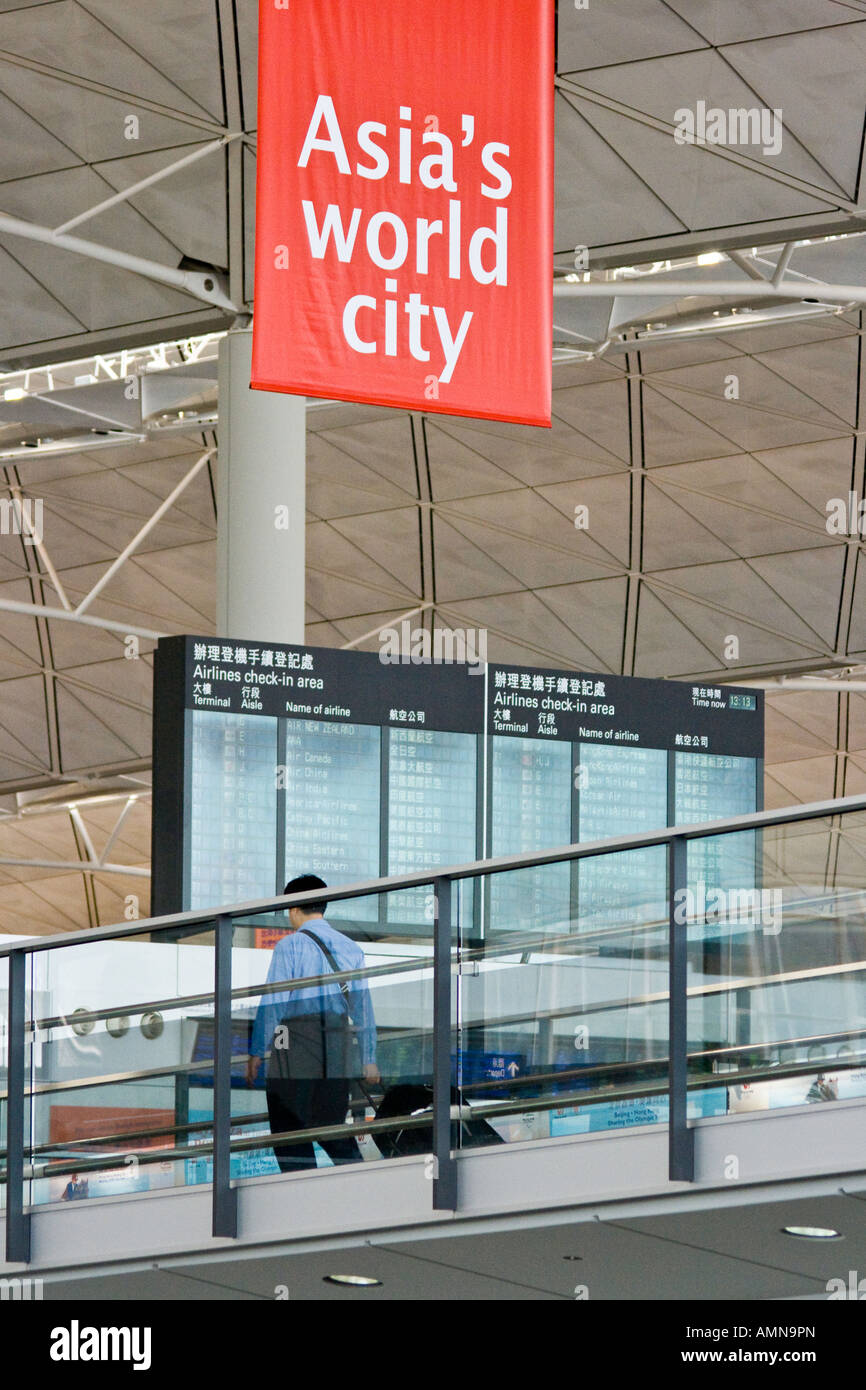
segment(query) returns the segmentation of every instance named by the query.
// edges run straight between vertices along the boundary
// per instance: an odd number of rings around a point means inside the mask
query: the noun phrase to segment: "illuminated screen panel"
[[[285,734],[285,879],[312,872],[334,886],[378,878],[380,855],[380,784],[381,730],[374,726],[288,719]],[[376,903],[364,898],[355,903],[335,903],[328,907],[328,917],[370,920],[376,916]]]
[[[754,759],[727,755],[677,752],[675,756],[675,824],[689,824],[746,814],[756,810],[756,765]],[[756,831],[745,831],[737,834],[694,841],[689,844],[689,883],[693,887],[702,882],[709,888],[754,888],[756,865]]]
[[[442,732],[431,729],[393,728],[388,731],[389,749],[388,772],[388,875],[401,874],[428,867],[439,868],[472,861],[478,857],[477,761],[477,737],[471,734]],[[432,889],[424,888],[388,895],[388,917],[391,922],[428,923],[433,921]],[[472,902],[461,899],[462,927],[467,928],[473,924]]]
[[[276,791],[277,719],[194,710],[191,721],[191,793],[188,865],[189,873],[189,909],[195,909],[254,900],[275,893],[277,802]]]
[[[665,750],[646,748],[618,748],[607,745],[580,744],[578,765],[579,841],[584,842],[663,828],[667,823],[668,785],[668,756]],[[667,918],[666,891],[666,853],[664,847],[654,847],[579,861],[577,872],[580,929],[643,923]]]
[[[585,673],[474,663],[298,646],[179,637],[160,640],[154,665],[153,912],[165,913],[268,897],[298,872],[315,872],[332,885],[472,861],[484,855],[537,852],[572,843],[688,822],[746,813],[758,807],[757,775],[763,751],[763,698],[760,692]],[[460,924],[479,935],[489,931],[578,930],[578,924],[643,919],[664,879],[661,850],[571,865],[555,865],[468,884],[453,896]],[[736,841],[690,849],[690,876],[735,886],[753,883],[756,835],[752,832]],[[432,921],[432,893],[425,888],[384,905],[333,906],[331,914],[368,925],[374,912],[381,930],[426,936]]]
[[[571,744],[532,738],[494,736],[491,741],[491,857],[521,853],[530,853],[570,843],[573,770]],[[529,931],[556,924],[568,931],[571,871],[569,864],[558,864],[493,876],[490,882],[490,928]]]

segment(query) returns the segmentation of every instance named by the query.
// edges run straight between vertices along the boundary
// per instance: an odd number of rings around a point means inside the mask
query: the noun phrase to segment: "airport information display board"
[[[311,871],[333,886],[367,879],[744,813],[761,808],[764,697],[757,691],[512,666],[429,662],[384,663],[375,653],[176,636],[160,642],[155,659],[153,913],[237,903],[280,893],[288,877]],[[485,902],[477,890],[460,893],[461,926],[467,931],[520,930],[554,924],[599,925],[615,910],[618,923],[664,908],[665,850],[654,848],[494,878]],[[329,915],[353,924],[429,931],[433,895],[423,889],[333,906]],[[720,887],[734,874],[739,885],[755,836],[708,844],[699,866],[701,878]]]

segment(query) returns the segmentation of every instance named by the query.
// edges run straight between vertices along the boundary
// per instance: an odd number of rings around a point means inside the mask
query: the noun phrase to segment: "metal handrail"
[[[565,932],[554,935],[517,932],[506,941],[486,942],[476,946],[461,946],[460,962],[488,962],[499,957],[537,951],[552,952],[557,946],[580,947],[582,951],[621,937],[630,939],[668,930],[667,920],[661,918],[625,926],[597,928],[579,933]],[[231,992],[232,1001],[308,988],[325,983],[340,983],[434,970],[433,954],[428,958],[420,957],[374,966],[366,964],[356,969],[234,987]],[[107,1020],[126,1013],[135,1014],[160,1010],[176,1012],[180,1008],[213,1004],[213,990],[186,995],[175,995],[153,1000],[123,1001],[106,1008],[92,1010],[78,1009],[74,1015],[63,1014],[28,1020],[26,1025],[31,1032]],[[787,915],[800,906],[809,907],[814,915],[814,900],[805,897],[784,904]],[[828,901],[837,901],[843,897],[858,897],[866,894],[865,889],[835,896],[823,894]],[[829,970],[866,967],[864,961],[825,968]],[[787,981],[796,977],[785,971],[778,979]],[[726,989],[726,983],[697,989]],[[709,923],[687,921],[688,926],[714,925]],[[775,983],[777,978],[762,978],[761,983]],[[646,1002],[639,997],[631,997],[631,1003]],[[690,996],[697,987],[689,987]]]
[[[663,990],[584,1003],[567,1004],[546,1010],[540,1016],[537,1011],[503,1014],[475,1021],[464,1017],[463,1030],[483,1026],[509,1027],[537,1021],[539,1017],[549,1020],[590,1017],[632,1008],[663,1005],[669,1002],[669,992]],[[214,1060],[209,1058],[196,1062],[172,1062],[152,1068],[131,1071],[94,1074],[62,1080],[35,1083],[24,1088],[25,1098],[153,1079],[169,1075],[183,1075],[214,1071]],[[689,986],[686,992],[689,1000],[760,989],[825,977],[866,972],[866,960],[824,966],[817,966],[753,977],[737,977],[717,982]],[[305,977],[289,983],[298,988],[306,988],[317,982],[335,981],[345,976],[360,977],[363,971],[334,972],[328,976]],[[399,1029],[400,1036],[422,1035],[431,1033],[430,1023],[416,1027]],[[783,1039],[767,1044],[749,1044],[744,1047],[792,1045],[798,1039]],[[248,1053],[232,1057],[233,1065],[246,1060]],[[815,1041],[832,1034],[812,1036],[805,1041]],[[0,1103],[7,1098],[7,1092],[0,1089]],[[281,989],[283,982],[277,982],[272,988]],[[432,970],[432,963],[423,967]],[[633,1061],[626,1065],[641,1065]]]
[[[483,1101],[485,1092],[501,1091],[505,1087],[513,1091],[546,1084],[557,1085],[569,1080],[600,1081],[627,1071],[637,1073],[667,1067],[669,1056],[665,1053],[654,1056],[621,1060],[525,1074],[510,1079],[464,1082],[460,1088],[463,1096]],[[830,1044],[853,1039],[866,1039],[866,1027],[775,1040],[728,1045],[688,1052],[688,1062],[706,1065],[727,1057],[735,1059],[740,1055],[771,1052],[823,1043]],[[88,1136],[66,1141],[54,1141],[30,1146],[30,1156],[49,1154],[54,1151],[64,1153],[79,1146],[83,1148],[144,1138],[148,1139],[213,1129],[213,1121],[209,1119]],[[760,1075],[772,1078],[794,1075],[810,1075],[821,1069],[820,1059],[767,1063]],[[756,1077],[756,1067],[739,1072],[713,1073],[708,1079],[701,1075],[690,1080],[690,1089],[713,1085],[725,1086],[735,1084],[738,1076]],[[823,1059],[828,1070],[861,1069],[863,1058],[859,1053],[849,1060],[842,1058]],[[267,1111],[230,1116],[231,1127],[240,1127],[267,1121]],[[549,1108],[559,1108],[561,1101],[554,1092],[549,1095]],[[246,1061],[247,1053],[232,1058],[233,1066]],[[34,1088],[24,1094],[45,1094],[42,1088]],[[0,1160],[6,1156],[6,1150],[0,1147]],[[177,1073],[189,1069],[181,1065],[176,1068]],[[138,1079],[138,1074],[130,1073],[128,1079]],[[603,1098],[612,1099],[607,1091]],[[350,1126],[347,1132],[357,1132]]]
[[[452,937],[452,883],[658,846],[667,848],[669,915],[667,925],[669,1031],[668,1035],[669,1177],[676,1182],[694,1179],[694,1136],[688,1125],[687,938],[674,908],[678,893],[687,886],[687,842],[815,820],[829,820],[828,833],[841,834],[840,817],[866,811],[866,797],[854,796],[795,807],[660,829],[651,832],[385,877],[347,887],[318,889],[233,905],[165,915],[84,932],[30,938],[0,947],[0,958],[9,958],[9,1070],[7,1112],[7,1259],[27,1263],[30,1258],[30,1217],[25,1208],[26,1072],[25,1039],[30,1021],[26,1016],[26,960],[41,951],[172,931],[178,936],[213,931],[215,988],[202,999],[214,1001],[214,1112],[212,1145],[193,1147],[190,1157],[213,1149],[213,1235],[237,1235],[237,1191],[230,1182],[230,1156],[236,1149],[271,1147],[287,1138],[296,1143],[302,1132],[232,1140],[230,1107],[232,998],[286,988],[279,984],[231,989],[231,931],[234,921],[282,911],[291,907],[350,900],[432,885],[435,903],[432,959],[374,967],[381,975],[433,969],[433,1145],[438,1170],[432,1185],[434,1209],[457,1209],[457,1169],[451,1145],[450,1062],[452,970],[455,944]],[[551,1096],[512,1102],[502,1110],[549,1108]],[[350,1127],[356,1134],[394,1126],[391,1120]],[[158,1161],[185,1156],[185,1151],[171,1150],[139,1161]],[[698,1085],[729,1084],[736,1074],[727,1073],[725,1082],[711,1078]],[[592,1103],[583,1091],[576,1093],[575,1103]],[[316,1137],[331,1137],[331,1128],[310,1132]],[[510,953],[519,949],[517,942],[502,943]],[[358,972],[339,972],[370,977],[369,966]],[[345,1134],[347,1126],[333,1126],[334,1135]],[[648,1080],[633,1093],[647,1094]],[[807,1075],[815,1065],[797,1064]],[[310,987],[310,979],[288,987]],[[568,1103],[568,1096],[558,1095],[558,1104]],[[176,997],[165,1006],[179,1007]],[[487,1113],[500,1113],[498,1104]]]
[[[370,880],[357,885],[310,890],[232,905],[176,913],[79,932],[26,939],[7,946],[0,945],[0,957],[121,938],[170,929],[193,930],[212,926],[217,917],[233,918],[285,911],[288,907],[347,900],[430,885],[439,880],[455,881],[662,845],[720,835],[866,811],[866,796],[854,796],[705,822],[665,828],[635,836],[620,836],[576,845],[572,844],[544,851],[500,857]]]
[[[625,1082],[590,1094],[584,1089],[547,1094],[539,1097],[518,1097],[472,1105],[464,1103],[451,1105],[451,1120],[498,1118],[553,1109],[581,1108],[664,1094],[668,1089],[666,1080],[649,1080],[633,1084]],[[230,1141],[232,1153],[290,1143],[336,1139],[431,1126],[431,1116],[428,1109],[422,1113],[275,1133],[237,1136]],[[67,1162],[30,1164],[32,1179],[127,1167],[127,1159],[134,1156],[139,1166],[205,1157],[213,1152],[213,1139],[201,1143],[170,1148],[126,1149],[121,1157],[114,1153],[82,1155]],[[737,1071],[699,1075],[690,1082],[690,1090],[724,1089],[733,1085],[811,1076],[821,1069],[812,1061],[741,1068]],[[137,1134],[130,1137],[149,1137],[176,1132],[213,1131],[212,1119]],[[603,1064],[592,1071],[616,1071],[653,1065],[664,1068],[669,1060],[666,1056],[627,1063]],[[236,1128],[266,1121],[265,1112],[258,1115],[232,1116],[231,1124]],[[834,1058],[833,1072],[862,1069],[862,1058],[848,1061]],[[462,1087],[464,1093],[487,1086],[501,1088],[519,1083],[499,1081]],[[573,1071],[550,1074],[549,1079],[562,1082],[584,1074]],[[111,1142],[113,1135],[67,1144]],[[49,1145],[32,1149],[33,1155],[49,1152]],[[772,1045],[753,1045],[753,1050]],[[737,1049],[718,1049],[720,1054]],[[690,1059],[706,1054],[689,1054]],[[0,1169],[0,1183],[6,1174]],[[534,1076],[536,1083],[546,1078]]]

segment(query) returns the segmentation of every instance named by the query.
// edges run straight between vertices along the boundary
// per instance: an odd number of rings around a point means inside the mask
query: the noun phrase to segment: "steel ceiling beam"
[[[222,137],[195,150],[125,189],[120,191],[84,212],[77,215],[54,229],[55,237],[66,233],[74,227],[101,214],[112,207],[129,200],[141,192],[207,155],[226,146],[229,142],[238,139],[240,133],[236,132]]]
[[[235,314],[242,311],[227,297],[217,272],[181,270],[107,246],[57,232],[50,228],[0,213],[0,235],[7,235],[45,244],[130,272],[166,285],[203,302]]]
[[[0,610],[24,615],[30,617],[69,621],[99,628],[112,632],[140,637],[146,640],[158,641],[169,634],[123,623],[68,611],[64,609],[0,598]]]
[[[341,644],[340,650],[351,650],[366,641],[378,636],[385,628],[394,626],[435,606],[434,602],[430,600],[402,613],[395,617],[388,617],[382,623],[360,636],[347,642]]]
[[[128,815],[137,801],[137,794],[132,794],[122,808],[99,857],[99,862],[104,865]]]
[[[210,449],[202,455],[113,562],[76,608],[75,616],[80,617],[129,557],[153,529],[182,493],[216,452],[216,449]]]
[[[784,246],[781,252],[775,269],[772,276],[772,283],[778,287],[782,281],[787,270],[792,255],[798,244],[797,242],[787,242]]]
[[[246,247],[244,168],[243,142],[232,145],[228,150],[226,165],[226,204],[228,263],[228,293],[237,304],[245,304],[245,269]],[[231,131],[242,132],[244,123],[242,73],[238,43],[238,17],[234,0],[217,0],[217,22],[226,123]]]
[[[36,550],[52,585],[59,597],[64,609],[70,611],[71,605],[44,543],[43,539],[36,531],[29,522],[23,507],[23,492],[16,482],[7,482],[8,489],[13,499],[18,505],[18,514],[27,533],[30,543]]]
[[[36,776],[14,780],[4,781],[0,787],[0,796],[4,797],[26,792],[60,790],[73,785],[101,784],[103,779],[116,778],[138,782],[135,773],[150,772],[152,768],[151,760],[142,758],[96,766],[87,772],[53,773],[46,772]],[[151,791],[148,784],[142,784],[141,796]],[[89,793],[85,791],[80,794],[79,800],[84,800]]]
[[[808,299],[843,304],[866,304],[866,285],[845,285],[781,280],[777,285],[770,281],[666,280],[660,276],[646,275],[636,279],[619,279],[612,281],[569,282],[564,280],[556,280],[553,287],[554,299],[620,297],[680,299],[690,297],[704,297],[738,300],[766,299],[775,301]]]
[[[750,259],[742,252],[733,248],[726,251],[725,254],[729,260],[740,268],[751,279],[757,281],[764,281],[766,278]]]
[[[7,867],[32,868],[87,874],[116,874],[146,878],[151,878],[151,869],[110,863],[102,864],[90,863],[86,861],[56,861],[45,859],[23,859],[8,857],[0,857],[0,868]]]

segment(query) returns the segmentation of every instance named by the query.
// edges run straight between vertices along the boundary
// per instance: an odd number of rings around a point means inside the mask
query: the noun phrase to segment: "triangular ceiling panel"
[[[682,20],[661,0],[618,0],[617,6],[560,6],[558,63],[560,71],[566,73],[614,63],[629,62],[703,46],[704,42],[691,26]]]
[[[702,0],[664,0],[665,7],[682,17],[692,29],[714,45],[733,43],[801,30],[817,30],[823,26],[832,27],[856,18],[856,10],[849,16],[841,15],[838,0],[764,0],[759,6],[750,0]]]
[[[349,562],[352,573],[365,579],[377,575],[396,588],[403,586],[410,592],[420,592],[420,548],[417,511],[404,509],[383,514],[339,519],[332,523],[333,530],[340,535],[351,549]]]
[[[619,149],[628,150],[628,145],[618,147],[592,126],[588,117],[595,112],[583,109],[576,98],[559,93],[556,102],[556,180],[557,194],[554,241],[557,253],[573,252],[577,246],[599,246],[620,238],[638,241],[652,234],[675,234],[685,229],[685,224],[653,189],[652,183],[640,174],[634,161]]]
[[[355,461],[365,464],[372,473],[400,488],[410,496],[417,496],[410,420],[394,412],[380,412],[379,418],[337,429],[321,429],[321,435],[324,440],[343,453],[346,459],[346,477],[350,478]],[[314,417],[310,425],[315,429],[318,423]]]
[[[555,408],[557,418],[570,426],[576,434],[575,445],[580,454],[602,461],[618,461],[622,466],[629,461],[629,441],[625,383],[616,381],[581,387],[575,387],[557,390]]]
[[[477,450],[497,465],[504,474],[525,485],[535,486],[620,471],[624,466],[622,460],[602,453],[554,413],[552,429],[517,432],[519,428],[485,421],[437,421],[437,429],[462,442],[471,450]],[[554,398],[554,412],[556,408],[556,392]]]
[[[220,75],[211,60],[214,47],[219,41],[217,7],[209,0],[185,0],[180,10],[174,0],[148,0],[148,24],[142,24],[140,11],[133,7],[126,8],[113,0],[86,0],[87,9],[126,44],[139,53],[167,78],[185,98],[192,98],[198,108],[218,121],[223,119],[223,93]]]
[[[837,545],[828,549],[824,547],[785,554],[758,556],[751,560],[752,568],[823,640],[828,650],[832,648],[835,641],[837,617],[832,599],[837,594],[841,595],[845,551]]]
[[[838,696],[832,693],[792,691],[781,694],[773,693],[767,700],[766,735],[766,755],[769,763],[787,762],[804,757],[809,757],[836,746],[838,726]]]
[[[51,8],[49,24],[39,9],[24,7],[0,15],[0,47],[15,55],[33,59],[67,73],[86,78],[98,71],[110,75],[111,85],[118,90],[136,94],[176,110],[202,114],[197,103],[137,52],[135,47],[123,41],[75,0],[58,0]],[[126,23],[133,15],[127,10]]]
[[[685,621],[672,612],[667,593],[659,599],[645,582],[640,589],[636,649],[633,675],[664,678],[681,674],[716,669],[719,663],[718,652],[700,640]]]
[[[828,412],[839,421],[853,426],[856,422],[857,402],[856,368],[859,345],[857,339],[853,336],[833,339],[807,345],[770,351],[757,358],[767,369],[795,387],[807,404],[816,404],[822,412]],[[866,254],[863,263],[866,270]]]
[[[866,103],[866,21],[823,30],[819,39],[806,33],[785,35],[727,49],[723,57],[771,107],[783,110],[784,145],[795,144],[809,151],[850,198],[854,200],[860,159],[864,107]],[[816,63],[816,43],[820,44],[820,57]],[[831,90],[834,95],[831,103],[826,99]]]
[[[58,679],[56,696],[58,711],[63,723],[62,755],[65,770],[72,771],[85,768],[94,764],[129,761],[141,756],[141,751],[130,741],[117,735],[113,727],[117,722],[117,712],[110,700],[100,701],[92,696],[66,687],[63,680]]]
[[[698,639],[711,655],[710,663],[696,669],[714,671],[728,666],[728,679],[735,680],[737,667],[763,667],[809,661],[820,666],[824,653],[824,647],[794,612],[748,571],[741,561],[737,564],[710,566],[705,574],[701,571],[666,573],[664,583],[656,583],[657,576],[643,585],[641,604],[649,587],[669,612]],[[667,659],[667,675],[690,675],[689,668],[681,665],[672,643]],[[735,602],[742,606],[736,613],[723,611],[731,602],[733,585],[737,588]],[[732,637],[738,641],[737,654],[725,658]],[[703,603],[690,595],[706,591],[706,598]],[[762,615],[760,624],[749,620],[756,611]],[[798,633],[797,639],[789,634],[792,630]]]
[[[576,536],[572,525],[570,534],[564,520],[558,521],[540,499],[530,494],[535,515],[527,517],[527,509],[497,507],[490,499],[485,499],[484,515],[476,518],[467,514],[470,508],[476,512],[482,509],[469,502],[458,503],[438,514],[437,525],[444,520],[464,539],[466,552],[473,548],[475,552],[498,565],[523,587],[534,589],[553,584],[600,577],[613,569],[610,557],[605,557],[606,563],[598,564],[599,547],[591,543],[580,543],[572,538]],[[517,504],[520,500],[509,493],[508,500]],[[539,539],[532,532],[540,533],[547,539]]]
[[[437,571],[437,587],[436,598],[440,604],[457,603],[466,598],[517,591],[522,587],[513,572],[470,543],[458,528],[436,515],[433,526]]]
[[[3,779],[15,780],[48,771],[50,767],[47,721],[45,715],[45,687],[41,677],[33,676],[4,681],[0,703],[0,760],[5,766],[0,772]]]
[[[50,167],[65,168],[79,162],[88,164],[96,161],[139,157],[146,151],[165,151],[161,159],[166,166],[182,156],[202,135],[200,127],[157,111],[136,107],[127,97],[70,85],[61,75],[52,76],[6,62],[0,65],[0,81],[3,89],[19,108],[46,130],[65,151],[65,158]],[[82,228],[80,234],[96,238],[92,228],[86,234]],[[137,125],[130,123],[129,116],[136,116]]]
[[[782,182],[762,172],[760,150],[754,166],[730,160],[713,148],[674,142],[673,132],[662,131],[582,97],[571,98],[597,135],[614,148],[625,152],[631,169],[640,171],[668,210],[668,219],[688,228],[726,227],[758,221],[821,214],[834,205],[835,192],[824,196],[822,186],[814,193]],[[673,126],[674,110],[694,104],[678,91],[670,97],[663,118]],[[631,104],[626,85],[624,103]],[[698,88],[696,100],[707,95]],[[805,161],[812,172],[817,173],[810,161]],[[625,226],[622,241],[629,236]]]
[[[645,461],[648,467],[700,459],[712,459],[741,452],[732,439],[726,437],[703,421],[701,405],[695,406],[695,402],[681,404],[656,390],[645,390],[643,404]]]
[[[520,488],[519,480],[492,462],[483,450],[484,437],[479,435],[473,440],[474,447],[469,443],[470,431],[465,432],[462,439],[457,438],[446,428],[440,428],[429,422],[426,431],[427,452],[430,464],[432,496],[438,502]]]
[[[621,669],[624,632],[624,608],[627,585],[624,578],[613,578],[545,589],[541,597],[544,603],[573,633],[592,655],[592,668],[612,672]]]
[[[696,110],[698,101],[703,101],[707,109],[783,109],[783,116],[775,127],[758,122],[761,144],[738,142],[741,129],[729,130],[724,144],[753,160],[758,170],[765,164],[774,172],[780,171],[821,189],[837,190],[836,182],[786,125],[786,113],[769,52],[779,40],[762,44],[746,46],[724,56],[707,48],[623,66],[609,66],[594,72],[580,74],[580,85],[671,125],[677,125],[675,113],[678,109]],[[708,155],[722,183],[726,183],[726,167],[735,178],[733,165],[694,143],[673,146],[678,154]],[[850,66],[839,90],[853,97]],[[757,80],[755,85],[739,73],[747,65]],[[796,44],[812,43],[814,68],[814,41],[806,37],[786,41]],[[767,64],[754,61],[759,52],[766,52]],[[822,47],[832,42],[826,33],[821,38]],[[596,127],[603,130],[607,124],[603,115]],[[746,133],[753,138],[755,123],[750,123]],[[650,129],[633,122],[638,130]],[[813,129],[823,129],[813,121]],[[666,138],[673,143],[673,132]]]

